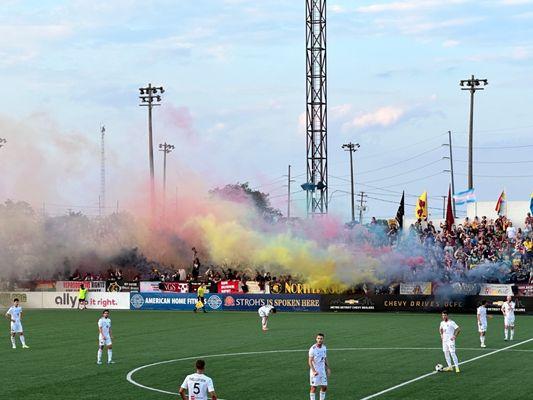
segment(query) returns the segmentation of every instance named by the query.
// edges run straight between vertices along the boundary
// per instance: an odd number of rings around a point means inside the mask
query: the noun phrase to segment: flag
[[[506,198],[505,191],[502,191],[502,192],[498,199],[495,208],[495,210],[499,216],[504,214],[504,207],[506,200]]]
[[[404,192],[402,192],[402,196],[398,210],[397,209],[396,219],[399,225],[399,229],[403,229],[403,221],[405,210],[404,196]],[[532,203],[533,201],[533,196],[532,198]]]
[[[472,203],[476,202],[476,197],[475,193],[474,188],[468,190],[454,194],[453,199],[454,197],[455,203],[456,205],[460,205],[468,203]]]
[[[422,219],[427,218],[428,214],[427,201],[427,192],[425,191],[417,200],[417,202],[415,212],[415,218],[420,219]]]
[[[533,215],[533,193],[531,194],[530,205],[530,210]]]
[[[451,231],[452,226],[454,223],[454,219],[452,203],[451,191],[451,187],[449,187],[448,200],[447,204],[446,217],[446,225],[448,230]]]

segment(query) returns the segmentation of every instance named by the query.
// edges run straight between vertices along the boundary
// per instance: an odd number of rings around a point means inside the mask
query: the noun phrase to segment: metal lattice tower
[[[316,185],[316,190],[307,192],[307,210],[311,215],[328,213],[328,192],[327,151],[327,85],[326,62],[326,0],[306,0],[306,70],[307,74],[306,87],[307,104],[306,109],[307,135],[307,182]]]
[[[105,144],[104,140],[105,136],[105,126],[101,126],[101,160],[100,183],[100,190],[99,213],[100,216],[104,215],[105,211],[106,203],[105,178]]]

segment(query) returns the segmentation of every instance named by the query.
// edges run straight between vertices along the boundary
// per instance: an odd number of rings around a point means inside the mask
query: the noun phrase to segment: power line
[[[409,158],[390,164],[377,168],[368,170],[360,171],[359,174],[362,174],[369,173],[377,171],[395,166],[412,160],[422,156],[426,154],[428,154],[438,149],[440,149],[443,147],[440,145],[438,146],[430,149],[421,153],[419,153]]]
[[[395,178],[399,176],[407,175],[413,172],[419,171],[422,169],[440,162],[443,160],[439,159],[423,165],[407,171],[398,174],[392,175],[389,176],[385,178],[375,179],[367,181],[361,182],[364,183],[370,183],[377,182],[390,179]]]
[[[474,146],[474,149],[498,149],[496,150],[503,149],[510,149],[525,148],[529,148],[533,147],[533,144],[529,144],[525,145],[505,146]],[[462,148],[469,148],[466,146],[460,146],[456,145],[453,147]]]
[[[442,174],[442,171],[436,173],[421,177],[409,181],[401,182],[396,184],[384,186],[384,188],[394,187],[399,186],[417,181],[419,181],[440,175]]]
[[[474,175],[475,177],[486,178],[533,178],[533,175]],[[460,175],[465,175],[467,174],[461,173],[457,173]]]
[[[533,160],[525,160],[521,161],[475,161],[474,164],[520,164],[533,163]],[[464,163],[468,162],[465,160],[455,160],[453,161]]]

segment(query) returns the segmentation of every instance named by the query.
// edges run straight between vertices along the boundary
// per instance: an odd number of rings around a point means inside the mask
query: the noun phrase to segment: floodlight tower
[[[163,87],[154,87],[150,82],[147,87],[139,88],[141,104],[138,105],[148,107],[149,154],[150,174],[150,197],[152,217],[155,217],[155,195],[154,168],[153,145],[152,120],[152,108],[155,106],[159,106],[162,99],[161,95],[165,92]]]
[[[307,155],[307,184],[311,190],[307,190],[307,212],[313,215],[327,214],[328,208],[327,135],[327,100],[326,57],[326,0],[306,0],[306,123],[307,127],[306,132],[307,139],[306,143]]]

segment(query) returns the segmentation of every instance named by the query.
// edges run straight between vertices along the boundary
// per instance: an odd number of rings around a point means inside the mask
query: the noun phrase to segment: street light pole
[[[153,87],[150,82],[147,87],[139,88],[141,104],[138,105],[148,107],[148,122],[149,144],[149,153],[150,175],[150,197],[152,217],[155,217],[155,189],[154,168],[153,145],[152,116],[152,107],[160,105],[161,100],[161,96],[164,92],[163,87]]]
[[[469,129],[468,152],[468,189],[473,189],[473,119],[474,99],[474,95],[477,90],[485,90],[481,85],[485,86],[489,84],[487,79],[476,79],[473,74],[470,79],[460,81],[461,90],[466,90],[470,91],[470,114]]]
[[[165,211],[166,199],[166,164],[167,154],[169,154],[175,147],[174,145],[168,144],[166,142],[162,144],[159,144],[159,151],[163,151],[163,162],[164,160],[163,167],[163,215]]]
[[[350,156],[350,162],[351,184],[351,221],[354,222],[355,220],[355,202],[354,185],[354,181],[353,158],[353,153],[361,146],[357,143],[350,142],[342,145],[341,148],[349,152]]]

